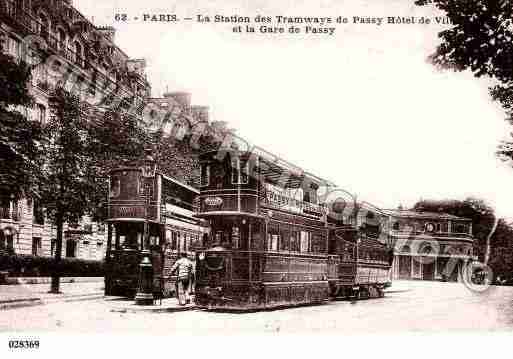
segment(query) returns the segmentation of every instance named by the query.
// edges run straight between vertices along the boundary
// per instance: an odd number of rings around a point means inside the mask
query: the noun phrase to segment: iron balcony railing
[[[62,41],[51,33],[48,27],[40,22],[29,13],[22,9],[17,8],[8,1],[0,2],[0,14],[14,22],[19,26],[27,33],[39,36],[44,39],[49,49],[74,64],[85,70],[92,70],[100,67],[98,63],[94,61],[94,57],[88,56],[87,58],[70,48]],[[115,77],[105,76],[98,70],[96,75],[98,82],[105,84],[111,83],[115,85],[118,83],[122,84],[129,89],[132,94],[134,86],[126,76],[116,73]],[[130,72],[130,77],[136,77],[143,81],[147,80],[135,72]]]

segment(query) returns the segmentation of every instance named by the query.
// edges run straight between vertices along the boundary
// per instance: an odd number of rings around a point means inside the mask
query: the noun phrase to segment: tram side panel
[[[323,255],[291,253],[292,254],[265,253],[263,257],[264,261],[262,277],[265,297],[266,306],[270,307],[282,305],[292,305],[323,302],[328,299],[328,287],[327,276],[328,270],[327,257]]]
[[[387,285],[390,266],[387,255],[387,250],[384,244],[380,243],[376,240],[367,238],[362,234],[353,229],[341,228],[330,230],[330,254],[336,256],[337,260],[331,260],[330,279],[330,294],[334,297],[345,297],[359,295],[364,292],[366,296],[380,296],[384,287]]]
[[[282,255],[275,253],[261,252],[215,251],[207,251],[197,255],[197,269],[198,279],[196,293],[196,303],[201,307],[223,309],[238,309],[242,310],[261,309],[302,304],[317,303],[322,302],[328,299],[328,284],[326,280],[327,268],[326,258],[321,256],[294,254]]]

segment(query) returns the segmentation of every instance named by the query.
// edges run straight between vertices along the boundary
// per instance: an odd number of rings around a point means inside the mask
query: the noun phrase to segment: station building
[[[394,245],[394,259],[391,274],[393,279],[445,280],[452,281],[457,281],[462,265],[467,261],[475,259],[473,248],[474,239],[472,233],[472,223],[470,219],[459,217],[453,215],[442,213],[420,212],[412,210],[383,210],[388,222],[388,240]]]
[[[146,78],[145,70],[146,64],[144,59],[131,59],[115,43],[115,29],[111,27],[97,27],[75,8],[70,0],[0,0],[0,45],[5,53],[11,54],[16,60],[24,60],[34,66],[29,90],[35,101],[33,108],[19,109],[29,120],[45,122],[49,115],[48,100],[50,92],[58,84],[67,87],[72,86],[75,93],[79,95],[82,101],[90,103],[101,117],[102,108],[96,105],[102,102],[107,96],[115,101],[123,101],[130,110],[142,105],[150,95],[150,85]],[[27,198],[17,201],[8,193],[0,193],[0,251],[46,256],[54,255],[56,231],[45,217],[43,209],[36,198]],[[62,256],[86,259],[101,259],[105,256],[106,226],[87,218],[77,227],[65,226],[63,249]]]

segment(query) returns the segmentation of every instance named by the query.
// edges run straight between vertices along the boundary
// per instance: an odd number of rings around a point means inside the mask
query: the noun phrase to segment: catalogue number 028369
[[[9,339],[8,344],[9,349],[22,349],[20,350],[29,349],[39,349],[40,345],[40,344],[39,340],[10,340]]]

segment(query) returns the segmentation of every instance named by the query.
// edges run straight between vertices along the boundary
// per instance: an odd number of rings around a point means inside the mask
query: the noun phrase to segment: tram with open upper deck
[[[135,162],[115,169],[110,172],[108,214],[108,230],[105,283],[105,294],[133,297],[137,291],[139,270],[139,265],[144,254],[142,250],[149,251],[153,270],[153,290],[156,297],[169,296],[174,292],[176,277],[170,273],[170,269],[178,257],[179,252],[187,252],[193,259],[197,250],[203,249],[204,237],[208,234],[208,229],[201,219],[194,217],[194,202],[199,193],[196,189],[156,171],[149,176],[143,176],[143,168],[141,163]]]
[[[353,226],[335,227],[330,230],[330,245],[329,276],[330,294],[332,298],[364,298],[383,297],[385,288],[391,285],[390,272],[393,259],[393,250],[379,239],[380,230],[379,226],[371,225],[367,222],[363,222],[358,230]]]
[[[235,310],[254,310],[306,304],[322,303],[334,296],[379,296],[388,279],[386,272],[390,267],[386,253],[385,245],[368,237],[365,224],[352,226],[328,220],[329,207],[319,202],[318,189],[332,185],[327,181],[305,172],[299,168],[266,152],[241,152],[237,150],[226,150],[222,152],[209,152],[200,156],[201,176],[198,217],[208,221],[210,230],[206,245],[207,249],[197,254],[195,300],[199,307],[212,309]]]

